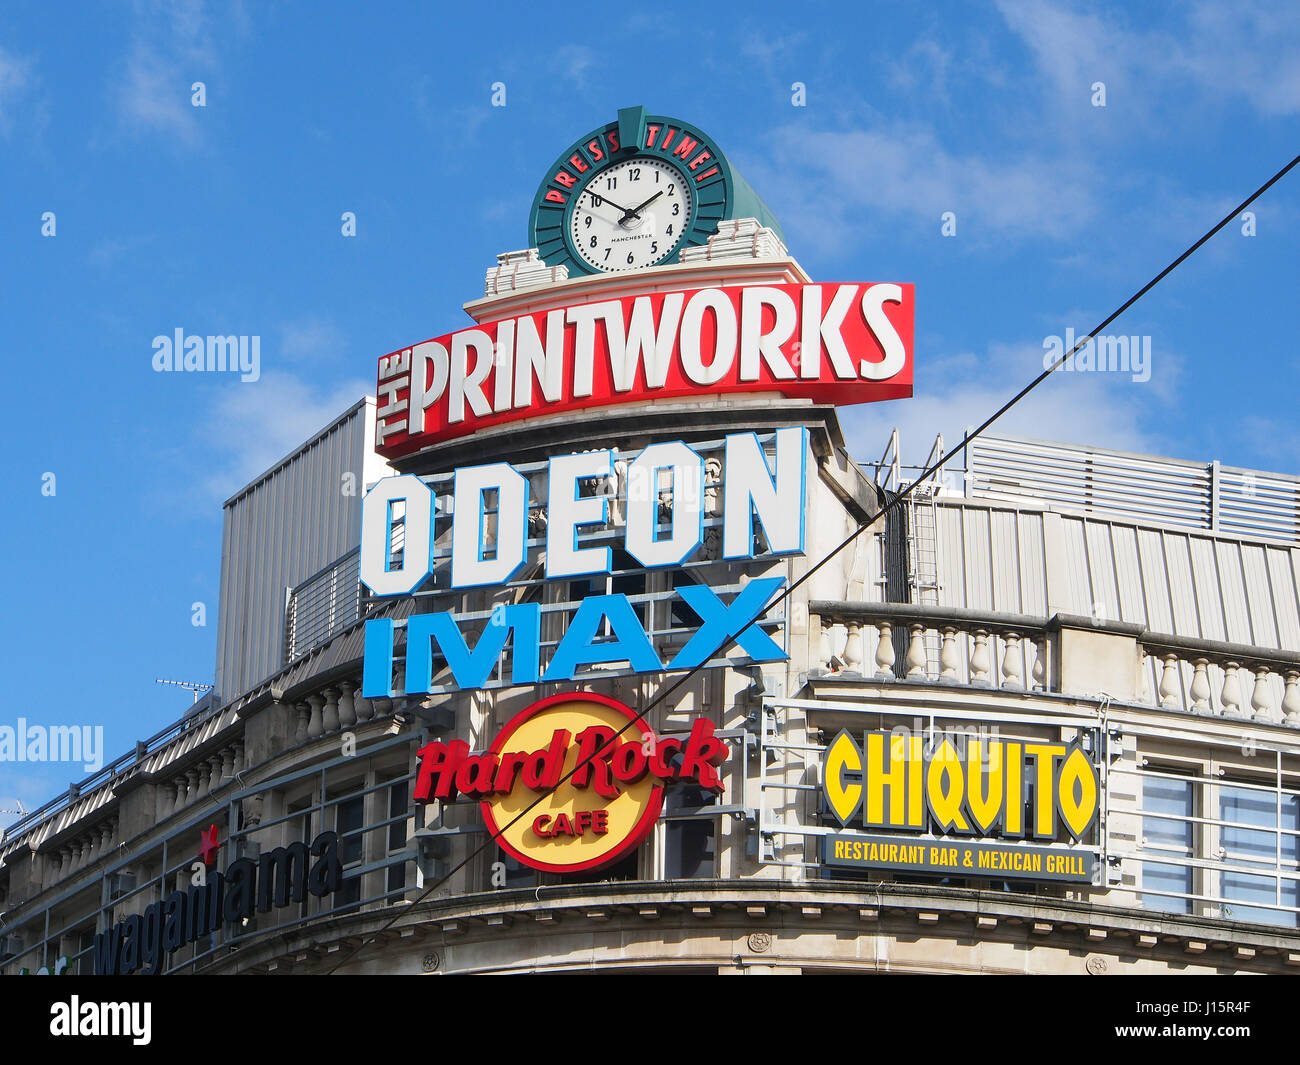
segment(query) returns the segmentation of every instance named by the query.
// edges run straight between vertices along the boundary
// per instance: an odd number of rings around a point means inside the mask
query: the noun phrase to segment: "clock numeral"
[[[629,265],[633,264],[634,258],[633,253],[629,253],[627,257],[627,262]]]
[[[612,176],[607,178],[607,190],[611,190],[617,188],[617,177]]]
[[[604,261],[608,261],[611,249],[607,248],[606,247],[604,257]]]
[[[630,180],[639,182],[641,171],[640,167],[635,167],[630,169]]]
[[[650,253],[653,258],[657,253],[657,242],[652,242]]]
[[[592,235],[590,239],[590,244],[588,245],[592,248],[596,248],[598,241],[596,235]]]
[[[668,196],[672,196],[675,190],[675,183],[669,183],[667,194]]]
[[[594,193],[589,191],[588,193],[590,196],[592,201],[591,206],[594,208],[600,208],[603,204],[603,199]]]
[[[660,177],[660,173],[656,170],[654,173],[655,179],[655,184],[659,183]]]
[[[589,228],[592,224],[592,216],[588,214],[585,218],[585,225]],[[673,212],[676,213],[676,211]]]
[[[665,232],[667,236],[671,236],[674,231],[674,227],[671,223],[666,228]]]
[[[680,208],[680,204],[674,203],[672,213],[673,216],[678,216]],[[590,224],[590,218],[588,218],[588,224]]]

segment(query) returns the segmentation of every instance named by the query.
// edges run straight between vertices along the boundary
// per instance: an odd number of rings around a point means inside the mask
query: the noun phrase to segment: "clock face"
[[[569,233],[574,250],[595,269],[606,272],[627,271],[655,265],[666,260],[680,244],[693,220],[694,202],[688,181],[675,165],[645,155],[628,158],[596,173],[578,190],[569,208]]]

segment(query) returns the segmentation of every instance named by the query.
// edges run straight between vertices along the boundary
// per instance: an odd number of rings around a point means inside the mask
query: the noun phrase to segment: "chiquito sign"
[[[718,287],[630,296],[537,312],[465,329],[388,354],[378,360],[376,450],[389,459],[502,423],[563,412],[677,397],[711,397],[719,394],[772,392],[841,406],[912,395],[913,287],[907,284],[831,284]]]
[[[860,869],[890,869],[943,874],[956,877],[1091,882],[1098,870],[1094,849],[1078,845],[1098,819],[1102,786],[1097,764],[1080,743],[976,738],[961,732],[918,736],[905,730],[865,732],[859,741],[845,729],[836,736],[824,754],[822,770],[825,807],[843,827],[858,819],[865,827],[886,831],[870,834],[834,831],[822,838],[825,864]]]
[[[567,693],[546,698],[523,711],[507,724],[486,752],[471,753],[465,741],[432,742],[419,749],[419,770],[413,797],[418,802],[453,801],[459,794],[479,800],[487,829],[507,853],[532,868],[554,873],[573,873],[605,867],[625,856],[647,838],[661,811],[665,783],[687,780],[716,793],[723,789],[717,770],[730,752],[709,720],[697,717],[688,736],[660,738],[623,703],[594,693]]]
[[[528,477],[505,462],[456,469],[450,496],[436,496],[423,480],[409,474],[381,479],[363,499],[360,579],[378,596],[404,596],[424,586],[440,591],[505,585],[526,565],[530,548],[542,548],[545,579],[588,577],[612,572],[614,543],[647,568],[676,567],[694,558],[705,540],[705,459],[685,441],[650,444],[617,476],[612,451],[600,450],[550,457],[544,476]],[[545,663],[542,659],[542,606],[536,602],[498,603],[487,620],[469,622],[477,637],[450,611],[411,615],[405,622],[405,664],[400,676],[393,676],[398,621],[380,617],[366,622],[362,695],[373,698],[433,691],[435,645],[457,688],[474,689],[489,685],[510,641],[509,685],[573,680],[586,666],[627,664],[634,673],[689,669],[707,662],[732,639],[755,662],[785,660],[786,652],[755,622],[785,582],[783,576],[754,578],[727,598],[702,583],[683,586],[675,591],[702,621],[692,636],[668,661],[661,658],[629,598],[621,592],[589,596],[580,602]],[[777,429],[768,450],[752,432],[725,438],[720,495],[720,547],[723,560],[803,554],[810,436],[802,426]],[[621,519],[613,522],[609,495],[583,495],[583,484],[617,481],[626,481]],[[436,566],[434,523],[450,517],[450,543]],[[392,551],[396,514],[402,514],[404,544],[399,560]],[[661,511],[661,493],[670,490],[673,504],[665,521]],[[530,511],[543,534],[529,538]],[[760,551],[756,546],[756,521],[765,537]],[[539,485],[544,498],[532,499]]]

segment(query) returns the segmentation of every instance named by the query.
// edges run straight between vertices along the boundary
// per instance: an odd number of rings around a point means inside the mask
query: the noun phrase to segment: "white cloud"
[[[217,54],[208,34],[208,21],[202,0],[156,0],[136,6],[139,17],[115,90],[120,120],[125,128],[138,135],[160,134],[188,147],[199,143],[201,127],[199,120],[202,110],[191,105],[191,87],[195,81],[206,81],[214,67]]]
[[[319,318],[309,318],[287,323],[281,327],[281,353],[286,359],[322,361],[334,358],[343,350],[345,343],[342,333],[332,321]]]
[[[988,158],[949,151],[929,129],[914,125],[879,126],[874,128],[811,132],[794,126],[777,130],[771,140],[775,151],[769,162],[754,167],[759,186],[780,192],[781,216],[787,228],[826,250],[839,250],[891,217],[901,215],[931,223],[937,236],[943,211],[955,211],[962,240],[978,244],[994,239],[1038,237],[1063,238],[1076,234],[1095,213],[1095,195],[1085,167],[1064,168],[1058,158],[1028,154]]]
[[[209,499],[222,501],[291,452],[370,391],[372,384],[358,378],[322,388],[293,374],[267,370],[257,382],[231,384],[221,390],[208,417],[202,419],[200,433],[205,453],[217,457],[202,483]]]
[[[564,45],[555,50],[555,63],[560,75],[580,89],[585,87],[587,73],[596,63],[596,53],[589,47],[582,45]]]
[[[31,61],[18,57],[0,47],[0,134],[7,135],[12,130],[16,114],[21,100],[31,84]]]
[[[1163,93],[1184,93],[1189,83],[1203,100],[1243,98],[1266,116],[1292,115],[1300,111],[1300,8],[1293,4],[1271,7],[1204,2],[1172,10],[1172,19],[1186,19],[1176,33],[1130,28],[1112,14],[1104,18],[1081,12],[1055,0],[998,0],[997,6],[1009,28],[1024,40],[1041,75],[1053,84],[1062,97],[1085,107],[1093,81],[1107,83],[1108,115],[1138,112],[1167,119],[1168,109],[1152,106]],[[1182,110],[1203,115],[1199,107]]]
[[[920,465],[941,432],[948,452],[959,443],[966,428],[978,426],[1043,370],[1043,347],[1033,344],[994,344],[982,355],[967,353],[927,359],[920,367],[911,399],[845,408],[840,413],[850,454],[861,463],[876,461],[884,451],[892,429],[898,427],[904,463]],[[1121,373],[1057,372],[986,430],[989,435],[1013,435],[1143,453],[1165,454],[1169,448],[1160,423],[1160,412],[1170,409],[1162,395],[1170,394],[1174,386],[1160,380],[1163,372],[1176,379],[1177,359],[1169,354],[1163,362],[1153,356],[1152,379],[1142,384]]]

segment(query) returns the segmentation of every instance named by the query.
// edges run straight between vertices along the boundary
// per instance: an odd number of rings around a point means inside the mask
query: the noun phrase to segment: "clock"
[[[534,197],[528,239],[548,267],[566,266],[569,276],[627,272],[676,263],[686,248],[704,245],[723,219],[754,216],[784,239],[777,221],[709,136],[691,124],[634,107],[619,110],[618,120],[593,130],[569,146],[549,169]]]
[[[615,163],[589,177],[585,183],[576,188],[569,214],[569,235],[575,251],[594,270],[616,272],[656,265],[669,259],[687,235],[694,213],[694,200],[689,181],[676,166],[648,155],[637,155]]]

